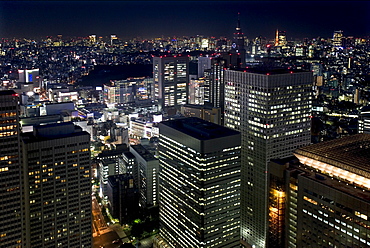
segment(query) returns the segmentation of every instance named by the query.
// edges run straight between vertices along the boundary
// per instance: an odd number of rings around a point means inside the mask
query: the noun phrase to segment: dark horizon
[[[86,37],[92,34],[103,37],[115,34],[121,39],[130,39],[134,37],[141,37],[145,39],[159,37],[176,37],[201,35],[218,38],[222,36],[231,38],[235,29],[237,18],[237,13],[240,12],[241,29],[250,40],[260,35],[269,39],[273,38],[277,29],[286,31],[288,40],[307,38],[331,38],[335,30],[343,30],[344,36],[364,37],[370,35],[370,26],[367,21],[370,13],[370,2],[352,1],[235,1],[0,1],[0,38],[29,38],[33,39],[50,36],[56,36],[60,34],[64,37]]]

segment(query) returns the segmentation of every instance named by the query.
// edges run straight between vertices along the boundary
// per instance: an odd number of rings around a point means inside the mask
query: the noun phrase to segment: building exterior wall
[[[0,91],[0,189],[1,187],[0,196],[1,215],[0,220],[0,245],[6,247],[22,247],[25,243],[25,239],[22,239],[24,219],[22,215],[22,210],[24,193],[22,190],[22,173],[20,163],[21,164],[19,134],[20,134],[19,119],[19,99],[17,94],[13,91]]]
[[[37,126],[34,130],[34,135],[22,134],[22,144],[23,166],[25,177],[25,188],[30,190],[25,192],[27,203],[25,218],[27,222],[27,236],[26,247],[91,247],[92,243],[91,191],[90,168],[90,137],[88,133],[76,130],[68,133],[69,127],[74,127],[74,124],[63,124],[43,126],[43,130],[37,133]]]
[[[242,153],[241,158],[242,164],[241,221],[241,234],[243,244],[247,246],[266,247],[268,218],[267,205],[268,194],[267,187],[267,164],[270,159],[289,157],[295,149],[310,143],[310,129],[311,91],[313,81],[312,72],[281,73],[265,72],[251,72],[227,70],[225,74],[225,126],[240,131],[242,135]]]
[[[239,229],[240,221],[240,142],[240,135],[237,131],[228,135],[210,138],[198,138],[166,125],[166,122],[160,122],[160,141],[159,145],[160,163],[160,236],[169,247],[192,247],[197,248],[204,247],[239,247],[240,239]],[[218,125],[202,121],[205,126],[215,127]],[[192,126],[193,122],[188,124]]]
[[[135,182],[138,181],[139,195],[139,205],[143,208],[154,206],[158,204],[158,191],[159,169],[159,161],[148,151],[141,145],[135,145],[130,147],[130,151],[135,157],[137,165],[136,167],[136,171],[133,172],[134,177],[136,176]]]
[[[187,103],[187,96],[189,77],[189,60],[187,56],[162,56],[153,58],[153,80],[155,91],[155,96],[158,101],[160,110],[161,109],[172,107],[178,108],[183,104]]]

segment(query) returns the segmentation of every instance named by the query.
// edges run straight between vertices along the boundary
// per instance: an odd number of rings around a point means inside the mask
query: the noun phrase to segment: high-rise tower
[[[11,90],[0,91],[0,190],[0,208],[1,212],[0,223],[0,247],[21,247],[26,243],[22,239],[23,227],[22,229],[23,219],[22,212],[23,196],[21,181],[22,183],[22,172],[20,164],[20,156],[19,135],[20,131],[19,124],[19,101],[18,94]]]
[[[159,146],[160,160],[160,236],[162,240],[157,243],[160,247],[174,247],[210,248],[239,247],[240,243],[240,217],[239,213],[240,209],[240,133],[225,127],[196,118],[193,117],[162,122],[159,124],[160,132],[160,142]],[[165,242],[168,246],[158,244]]]
[[[189,58],[186,56],[176,55],[178,56],[162,56],[153,58],[153,80],[155,93],[155,97],[158,101],[159,107],[161,109],[172,108],[174,107],[179,109],[181,105],[187,103],[187,86],[189,79]]]
[[[238,13],[238,18],[233,40],[230,52],[228,54],[224,54],[222,57],[227,60],[229,64],[228,67],[237,68],[244,68],[245,66],[246,52],[244,45],[244,34],[242,31],[240,23],[240,13]]]
[[[241,170],[242,185],[241,189],[241,229],[242,243],[248,247],[266,247],[268,224],[267,202],[268,198],[267,185],[267,165],[269,160],[273,158],[282,158],[290,156],[295,149],[310,143],[311,89],[313,79],[312,72],[294,71],[289,71],[282,69],[250,69],[242,71],[225,70],[225,126],[240,131],[242,135]]]
[[[244,46],[244,35],[241,28],[240,21],[240,13],[238,13],[238,17],[237,24],[234,35],[234,39],[232,47],[235,51],[240,51],[245,49]]]
[[[33,132],[22,133],[22,162],[24,174],[25,196],[25,212],[24,216],[26,229],[26,236],[25,247],[91,247],[92,243],[91,191],[90,168],[90,135],[71,123],[52,124],[35,126]]]

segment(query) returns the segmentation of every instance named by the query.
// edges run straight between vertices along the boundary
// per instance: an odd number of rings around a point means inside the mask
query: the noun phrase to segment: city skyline
[[[276,29],[287,31],[287,39],[318,38],[316,37],[331,38],[334,30],[343,30],[345,36],[363,37],[369,35],[370,29],[366,19],[370,12],[370,3],[354,1],[304,1],[300,2],[286,1],[168,1],[4,1],[0,2],[0,38],[37,38],[49,36],[56,36],[60,34],[64,37],[87,36],[93,34],[104,36],[115,34],[122,39],[137,37],[145,38],[204,35],[217,37],[224,36],[232,38],[239,11],[241,26],[245,36],[252,39],[260,35],[273,39]]]

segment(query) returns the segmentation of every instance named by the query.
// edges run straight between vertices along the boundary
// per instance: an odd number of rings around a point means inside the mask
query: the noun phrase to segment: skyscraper
[[[25,244],[25,240],[22,239],[23,227],[23,218],[22,214],[23,194],[21,182],[22,182],[22,172],[20,164],[21,162],[19,140],[20,127],[19,126],[19,104],[18,94],[11,90],[0,91],[0,190],[0,208],[1,212],[0,223],[0,247],[21,247]]]
[[[195,248],[218,247],[239,247],[240,241],[240,234],[239,230],[240,218],[240,133],[225,127],[196,118],[193,117],[162,122],[159,124],[160,134],[159,152],[160,156],[160,238],[158,243],[163,243],[158,247],[190,247]]]
[[[244,68],[245,66],[246,52],[244,44],[244,34],[242,31],[240,23],[240,13],[238,13],[238,17],[237,24],[235,31],[231,49],[230,54],[230,66],[236,68]]]
[[[343,36],[343,31],[341,30],[337,31],[334,31],[333,35],[333,39],[332,42],[334,43],[332,43],[334,47],[341,47],[342,45],[342,41],[344,37]]]
[[[71,123],[52,124],[35,126],[33,132],[22,133],[22,160],[25,190],[25,215],[26,237],[24,247],[91,247],[92,241],[91,194],[90,165],[90,135]]]
[[[276,239],[270,247],[370,247],[370,237],[369,233],[370,227],[370,172],[369,168],[370,158],[370,134],[357,134],[342,138],[302,147],[294,151],[294,155],[299,159],[298,163],[292,161],[273,161],[270,166],[271,177],[270,204],[270,215],[274,220],[269,222],[273,228],[269,229],[276,234],[286,234],[275,236],[286,240],[280,246],[276,245],[280,242]]]
[[[370,175],[368,166],[370,161],[370,134],[358,134],[339,139],[321,143],[297,149],[294,153],[301,163],[309,169],[313,169],[320,174],[309,174],[301,175],[298,181],[298,192],[304,196],[298,195],[298,201],[304,199],[303,203],[297,205],[304,207],[299,211],[298,216],[297,245],[301,247],[316,243],[320,246],[362,247],[366,247],[370,246],[370,239],[369,235],[370,223],[370,199],[369,195],[370,183]]]
[[[273,158],[282,158],[290,156],[295,149],[310,143],[311,90],[313,79],[312,72],[290,71],[283,69],[258,68],[243,70],[225,70],[225,126],[240,131],[242,135],[241,170],[242,185],[241,198],[241,230],[242,242],[245,246],[266,247],[268,225],[267,207],[267,162]]]
[[[181,54],[173,56],[162,56],[153,58],[153,80],[155,93],[155,97],[158,101],[160,109],[172,108],[174,107],[179,109],[181,105],[187,103],[187,86],[189,79],[189,59],[187,56],[183,56]]]

